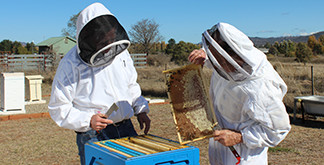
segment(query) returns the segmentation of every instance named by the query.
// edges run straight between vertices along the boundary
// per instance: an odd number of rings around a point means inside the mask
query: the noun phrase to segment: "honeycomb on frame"
[[[178,134],[179,142],[183,144],[211,137],[213,130],[213,126],[217,125],[217,120],[211,105],[209,95],[206,88],[202,72],[200,65],[191,64],[186,66],[169,70],[163,71],[165,75],[166,79],[167,90],[171,105],[172,109],[172,113]]]

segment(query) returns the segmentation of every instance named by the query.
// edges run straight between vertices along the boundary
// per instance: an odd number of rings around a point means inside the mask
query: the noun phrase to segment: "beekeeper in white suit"
[[[148,133],[150,126],[150,120],[147,114],[149,111],[148,103],[141,95],[141,90],[139,85],[136,81],[138,76],[127,48],[131,45],[126,32],[115,17],[109,10],[99,3],[94,3],[83,10],[79,15],[77,21],[77,45],[68,52],[60,62],[53,81],[50,101],[48,106],[51,117],[60,127],[71,129],[77,132],[77,145],[78,145],[81,164],[85,164],[84,151],[84,144],[89,141],[104,140],[108,138],[116,138],[137,135],[131,122],[130,118],[135,115],[137,116],[141,129],[145,127],[144,133]],[[108,117],[104,115],[115,102],[119,108]]]
[[[255,48],[251,40],[244,34],[233,26],[226,23],[218,23],[210,29],[204,32],[202,38],[203,48],[199,50],[194,50],[189,56],[189,61],[198,64],[204,64],[214,69],[210,83],[210,94],[219,125],[224,129],[214,131],[213,138],[210,139],[209,148],[209,158],[211,164],[232,165],[238,163],[231,151],[227,146],[233,146],[241,157],[241,164],[252,164],[256,165],[267,164],[267,155],[268,147],[273,147],[280,143],[287,135],[291,128],[288,115],[282,100],[287,91],[287,86],[268,61],[264,53]]]

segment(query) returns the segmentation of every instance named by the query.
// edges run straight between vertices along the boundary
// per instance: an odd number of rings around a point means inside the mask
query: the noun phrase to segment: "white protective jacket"
[[[52,119],[61,127],[74,130],[80,132],[84,132],[91,130],[90,125],[90,121],[92,116],[97,113],[105,113],[114,102],[120,108],[108,117],[115,123],[130,118],[136,114],[144,112],[149,112],[148,103],[141,95],[140,85],[136,82],[137,74],[130,55],[126,49],[129,44],[128,38],[126,33],[117,20],[103,5],[96,3],[83,10],[78,18],[77,25],[77,45],[68,52],[60,62],[53,81],[51,96],[48,107]],[[102,27],[110,23],[115,25],[118,30],[111,35],[109,27]],[[101,30],[93,30],[96,28]]]
[[[223,38],[241,58],[245,60],[248,65],[252,68],[251,74],[241,81],[235,81],[229,76],[226,78],[222,77],[218,72],[214,71],[211,79],[210,90],[210,94],[214,109],[219,123],[222,128],[236,130],[242,132],[243,142],[234,146],[241,158],[241,164],[258,165],[267,164],[267,153],[268,147],[273,147],[280,143],[286,136],[290,130],[289,118],[282,100],[287,91],[287,86],[268,61],[263,53],[253,46],[253,43],[241,32],[229,24],[224,23],[220,23],[212,28],[217,28],[220,32]],[[209,158],[212,165],[220,164],[225,165],[234,165],[237,161],[229,148],[224,146],[211,137],[209,145]],[[205,64],[213,69],[211,59],[207,59]],[[205,44],[203,48],[208,54],[208,46]]]

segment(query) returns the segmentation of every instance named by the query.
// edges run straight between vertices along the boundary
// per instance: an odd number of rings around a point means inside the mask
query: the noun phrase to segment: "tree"
[[[29,51],[24,47],[21,46],[17,48],[17,54],[29,54]]]
[[[316,41],[315,46],[314,44],[313,53],[316,55],[324,53],[322,52],[323,46],[320,42]]]
[[[12,47],[12,43],[13,45],[12,41],[8,40],[4,40],[0,42],[0,51],[12,51],[11,49]]]
[[[274,45],[272,46],[276,47],[277,51],[280,47],[280,45],[278,41],[275,41]]]
[[[305,64],[309,61],[310,61],[311,58],[313,54],[311,48],[308,47],[306,43],[303,43],[301,42],[297,44],[296,49],[296,60],[299,62],[303,62]]]
[[[322,44],[320,45],[324,46],[324,35],[321,35],[318,39],[318,41]]]
[[[176,41],[172,38],[168,41],[168,45],[166,47],[165,53],[168,54],[173,54],[174,52],[175,47],[176,43]]]
[[[137,43],[132,43],[128,49],[128,50],[131,54],[134,53],[143,53],[144,48],[143,47],[141,44]]]
[[[266,42],[265,46],[264,44],[264,48],[265,48],[269,49],[271,46],[272,45],[268,42]]]
[[[285,54],[286,54],[288,49],[288,42],[285,40],[281,42],[278,50],[280,52],[278,53]]]
[[[37,51],[36,47],[37,48],[33,42],[29,43],[27,41],[26,46],[23,46],[21,42],[15,41],[13,42],[9,40],[4,40],[0,42],[0,54],[4,54],[2,53],[9,54],[30,54],[34,52],[38,52]]]
[[[310,35],[312,36],[309,36],[307,43],[308,47],[312,49],[313,50],[317,41],[315,36],[314,35]]]
[[[296,51],[296,43],[290,40],[288,42],[288,51]]]
[[[154,20],[144,19],[131,26],[131,30],[129,32],[132,42],[138,43],[142,45],[143,45],[145,54],[146,53],[149,53],[153,43],[159,42],[162,38],[161,34],[160,36],[159,27],[160,25],[155,22]]]
[[[320,45],[321,49],[321,53],[319,54],[324,54],[324,35],[321,35],[320,37],[319,35],[318,42],[321,46]]]
[[[201,46],[192,43],[181,41],[177,44],[176,43],[174,50],[172,54],[171,61],[173,61],[177,64],[181,65],[187,62],[188,61],[188,57],[190,53],[191,52],[195,49],[199,49],[200,47]]]
[[[310,47],[312,51],[315,55],[320,54],[324,53],[322,51],[323,44],[322,46],[321,42],[323,41],[318,40],[320,41],[317,41],[315,36],[313,35],[311,36],[309,36],[307,43],[309,47]],[[323,40],[322,37],[321,40]]]
[[[291,57],[295,56],[296,48],[296,43],[291,41],[290,39],[288,42],[288,49],[285,55],[287,57]]]
[[[274,46],[272,46],[270,47],[268,52],[273,55],[277,56],[279,52],[278,51],[276,47]]]
[[[161,44],[161,51],[165,51],[166,47],[166,45],[165,41],[162,41]]]
[[[32,54],[35,52],[38,52],[34,49],[36,49],[36,47],[34,43],[32,41],[31,43],[27,43],[26,46],[27,51]]]
[[[171,47],[175,46],[176,42],[172,37],[168,42],[168,46],[173,46]]]
[[[16,41],[15,40],[12,44],[12,46],[11,50],[13,54],[19,54],[19,48],[23,46],[22,45],[20,42]]]
[[[67,28],[63,28],[62,31],[62,35],[64,36],[68,36],[72,38],[76,38],[76,22],[78,17],[80,13],[76,14],[70,17],[69,22],[68,20]]]

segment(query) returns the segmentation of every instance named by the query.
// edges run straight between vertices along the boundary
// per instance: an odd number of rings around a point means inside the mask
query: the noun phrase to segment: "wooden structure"
[[[17,55],[3,54],[5,55],[0,55],[0,71],[24,71],[33,70],[44,71],[52,69],[55,69],[55,65],[58,64],[61,56],[57,55],[49,54],[21,54]],[[147,63],[146,62],[146,54],[131,54],[131,56],[134,62],[134,66],[137,68],[141,68],[146,67]]]
[[[172,106],[172,113],[178,134],[178,137],[181,144],[185,144],[190,142],[199,140],[211,137],[214,127],[216,127],[218,123],[210,101],[209,95],[207,91],[206,84],[202,74],[201,66],[192,64],[182,67],[170,70],[165,71],[162,73],[166,74],[166,83],[168,91],[168,95]]]
[[[142,68],[146,67],[147,63],[147,54],[131,54],[131,57],[134,62],[134,66],[137,68]]]
[[[39,47],[39,54],[51,54],[64,55],[72,48],[76,45],[76,40],[72,38],[65,36],[67,37],[53,37],[41,42],[36,45],[37,46]]]

